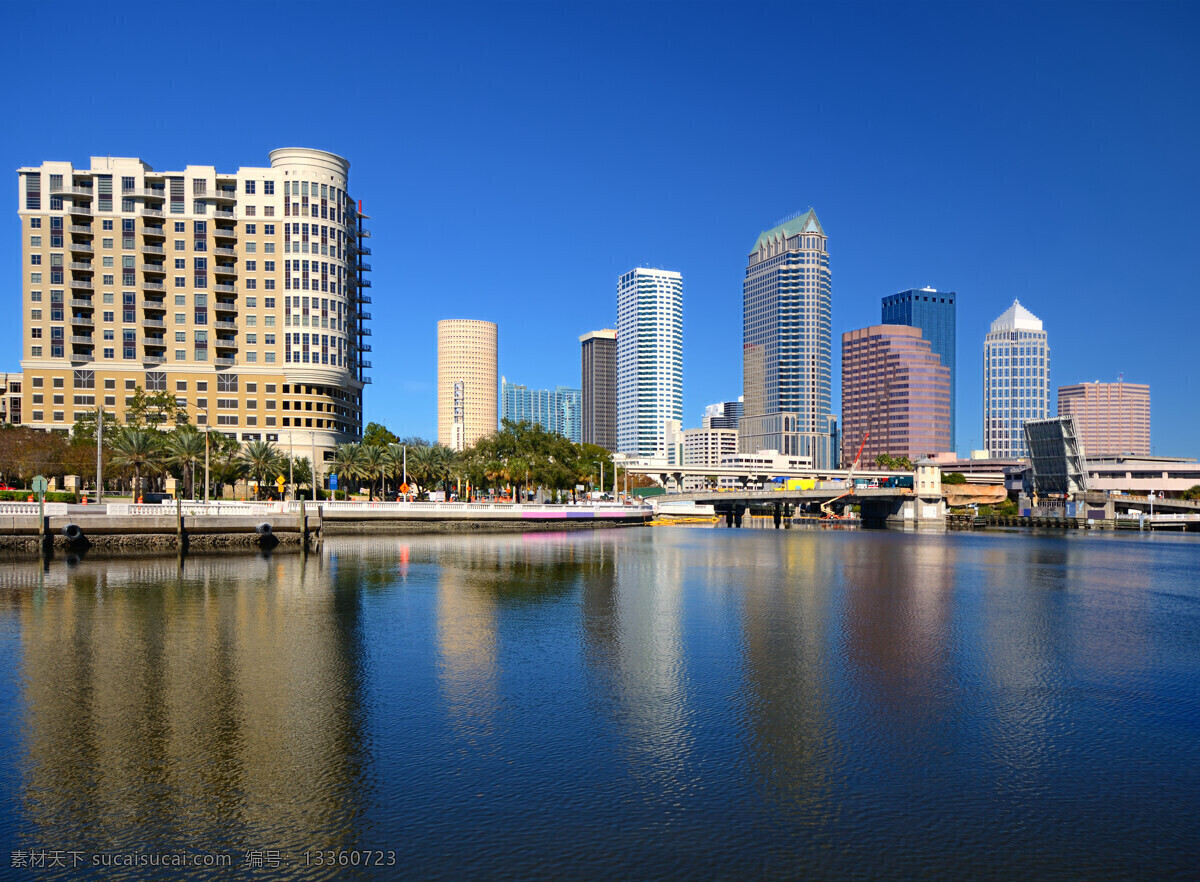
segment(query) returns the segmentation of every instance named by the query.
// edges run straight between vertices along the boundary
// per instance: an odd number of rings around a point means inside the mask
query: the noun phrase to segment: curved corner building
[[[101,407],[123,419],[127,399],[136,388],[173,394],[198,427],[211,426],[239,440],[268,440],[322,460],[337,443],[361,439],[364,377],[369,298],[362,218],[348,192],[349,161],[318,149],[282,148],[270,152],[270,165],[223,173],[208,165],[158,172],[138,158],[92,157],[88,169],[57,161],[19,169],[19,213],[22,227],[24,312],[22,424],[44,429],[69,429],[83,414]]]
[[[462,450],[496,431],[498,427],[498,330],[496,323],[480,320],[441,320],[437,327],[437,385],[438,443],[456,450]]]

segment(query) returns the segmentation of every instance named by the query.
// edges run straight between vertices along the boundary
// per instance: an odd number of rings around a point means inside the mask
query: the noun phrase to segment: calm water
[[[228,854],[234,869],[174,871],[169,876],[239,876],[248,852],[276,852],[281,865],[248,874],[259,878],[819,876],[830,877],[1196,877],[1200,846],[1200,542],[1193,536],[836,532],[666,528],[563,535],[332,540],[321,558],[191,558],[180,572],[172,559],[6,567],[0,574],[0,832],[9,849],[75,851],[84,861],[141,851]],[[367,869],[317,867],[311,852],[377,848],[395,866]],[[0,855],[0,877],[79,878],[81,871],[11,869],[8,853]],[[87,872],[103,878],[166,878],[161,867]]]

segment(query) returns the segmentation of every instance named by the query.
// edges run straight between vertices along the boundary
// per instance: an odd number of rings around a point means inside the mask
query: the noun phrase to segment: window
[[[184,251],[186,248],[186,240],[174,240],[174,251]]]
[[[216,407],[219,409],[232,409],[234,410],[238,409],[238,400],[235,398],[218,398],[216,401]]]
[[[38,321],[42,319],[42,309],[31,309],[31,320]]]
[[[264,235],[275,235],[275,224],[264,224]]]
[[[245,226],[245,233],[248,235],[252,235],[256,234],[256,223],[247,223]]]
[[[238,374],[218,374],[217,379],[217,392],[234,392],[238,391]]]
[[[31,356],[37,358],[42,356],[42,346],[31,346]]]
[[[159,371],[153,371],[145,373],[145,391],[152,392],[166,391],[167,386],[166,373]]]
[[[256,187],[256,182],[252,180],[245,180],[244,190],[245,194],[250,195],[254,195]]]
[[[107,323],[110,323],[114,321],[114,311],[102,311],[102,320]]]
[[[90,370],[75,370],[73,373],[73,384],[76,389],[95,389],[95,378],[94,371]]]
[[[264,181],[263,194],[266,195],[274,195],[275,191],[274,182],[267,180],[269,181]]]
[[[186,314],[180,313],[176,313],[174,316],[174,324],[186,324]]]
[[[176,381],[176,392],[187,392],[187,381]]]

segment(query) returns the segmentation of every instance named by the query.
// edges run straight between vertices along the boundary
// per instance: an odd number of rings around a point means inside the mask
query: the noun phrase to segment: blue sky
[[[741,283],[748,251],[760,231],[793,211],[815,208],[831,240],[836,376],[841,332],[878,322],[881,296],[922,284],[958,292],[958,447],[981,443],[981,343],[990,321],[1017,298],[1045,322],[1052,345],[1052,385],[1118,377],[1152,385],[1154,452],[1200,456],[1195,365],[1200,249],[1194,242],[1200,203],[1200,58],[1193,50],[1200,19],[1196,4],[848,4],[546,3],[370,5],[198,4],[22,6],[9,11],[3,41],[3,116],[11,127],[0,143],[6,204],[16,209],[16,167],[105,154],[139,156],[157,168],[261,166],[273,147],[299,145],[331,150],[351,160],[351,190],[373,217],[373,378],[365,413],[401,434],[435,435],[435,322],[442,318],[484,318],[500,323],[500,372],[530,387],[580,383],[578,334],[614,324],[617,275],[638,264],[679,270],[685,285],[685,426],[698,425],[703,406],[741,393]],[[19,364],[19,243],[15,209],[0,247],[9,370]]]

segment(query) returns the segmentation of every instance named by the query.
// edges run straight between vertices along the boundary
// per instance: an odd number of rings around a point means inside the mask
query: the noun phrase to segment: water
[[[92,863],[154,854],[228,856],[230,869],[172,868],[170,878],[291,878],[876,877],[1195,878],[1200,839],[1200,544],[1195,537],[1098,534],[828,532],[665,528],[550,535],[329,540],[323,557],[209,558],[134,560],[5,567],[0,577],[0,834],[11,850],[61,851],[97,878],[162,879],[163,867],[95,868]],[[78,868],[17,869],[0,853],[0,876],[80,879]]]

